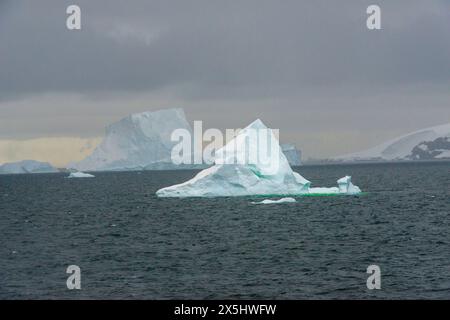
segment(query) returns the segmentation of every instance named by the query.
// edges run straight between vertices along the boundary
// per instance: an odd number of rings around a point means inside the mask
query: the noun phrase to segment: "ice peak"
[[[287,161],[279,146],[278,140],[271,129],[267,128],[260,119],[257,119],[242,130],[230,141],[223,147],[215,152],[215,164],[238,164],[250,166],[259,174],[264,176],[275,175],[279,172],[286,172],[291,175],[291,170]],[[284,174],[277,174],[280,177]]]
[[[184,111],[183,108],[170,108],[166,109],[162,109],[151,111],[146,111],[138,113],[134,113],[128,116],[131,117],[129,118],[136,119],[152,117],[156,117],[166,115],[176,115],[185,117]]]
[[[244,129],[268,129],[268,128],[259,118],[255,120]]]

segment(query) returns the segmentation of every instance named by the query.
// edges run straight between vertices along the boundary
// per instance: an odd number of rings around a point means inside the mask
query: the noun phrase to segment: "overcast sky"
[[[85,154],[103,133],[104,126],[130,113],[172,107],[184,107],[189,120],[205,120],[204,127],[240,128],[258,117],[273,128],[279,128],[281,141],[294,143],[303,150],[306,157],[324,157],[365,149],[395,136],[426,127],[450,122],[450,1],[442,0],[347,1],[253,0],[230,1],[226,0],[146,0],[130,1],[108,0],[39,0],[0,0],[0,162],[32,157],[62,165]],[[69,31],[66,27],[66,7],[74,3],[81,7],[82,31]],[[373,31],[366,29],[366,7],[377,3],[381,8],[382,29]]]

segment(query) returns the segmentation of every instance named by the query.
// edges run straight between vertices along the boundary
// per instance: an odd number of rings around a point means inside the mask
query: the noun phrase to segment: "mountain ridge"
[[[428,150],[428,152],[419,152],[416,148],[423,144],[431,144],[435,141],[440,142],[438,139],[450,137],[450,123],[447,123],[414,131],[409,133],[387,141],[376,146],[363,151],[351,153],[334,157],[330,160],[347,162],[352,161],[384,161],[407,160],[422,160],[443,159],[450,158],[448,152],[450,148],[445,147],[445,143],[443,146],[444,149]]]

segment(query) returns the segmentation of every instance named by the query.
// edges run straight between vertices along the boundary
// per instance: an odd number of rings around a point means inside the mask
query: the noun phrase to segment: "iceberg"
[[[359,187],[352,184],[351,180],[351,176],[346,176],[342,178],[341,178],[337,181],[339,190],[339,193],[352,194],[356,194],[361,193],[361,191]]]
[[[296,148],[296,146],[290,143],[284,143],[286,144],[281,144],[281,148],[288,161],[291,166],[300,166],[301,164],[301,151]]]
[[[342,194],[353,195],[361,193],[361,191],[359,187],[352,184],[351,180],[351,176],[346,176],[337,180],[338,187],[333,187],[329,188],[323,187],[310,188],[308,192],[308,194],[312,195],[335,194]]]
[[[0,166],[0,174],[17,174],[38,173],[56,173],[60,171],[47,162],[43,162],[32,160],[24,160],[22,161],[10,163],[6,163]]]
[[[192,129],[185,116],[183,109],[179,108],[173,108],[149,112],[145,112],[132,114],[111,125],[107,126],[105,137],[96,149],[89,156],[77,163],[70,164],[67,168],[82,171],[125,171],[142,170],[185,169],[189,167],[188,165],[176,165],[172,163],[171,156],[172,147],[177,143],[171,140],[171,134],[176,129],[185,129],[192,133]]]
[[[92,178],[96,177],[94,175],[82,172],[71,172],[67,178]]]
[[[351,183],[351,177],[349,176],[339,179],[338,186],[331,188],[311,188],[311,182],[306,179],[298,173],[293,171],[276,138],[271,129],[267,128],[262,121],[258,119],[239,132],[237,136],[216,152],[215,156],[214,165],[201,171],[193,178],[183,183],[160,189],[155,193],[159,197],[206,197],[264,195],[268,196],[281,195],[328,194],[356,194],[360,192],[359,188]],[[262,144],[259,136],[254,134],[255,131],[267,131],[267,144]]]
[[[289,203],[295,203],[296,201],[294,198],[290,197],[286,197],[278,200],[274,200],[266,199],[262,201],[258,202],[252,202],[252,204],[272,204]]]

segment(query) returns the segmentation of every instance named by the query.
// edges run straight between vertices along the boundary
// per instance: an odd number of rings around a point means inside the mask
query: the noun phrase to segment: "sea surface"
[[[297,197],[297,203],[258,205],[250,203],[261,198],[159,199],[155,197],[155,190],[190,179],[197,171],[173,171],[98,173],[94,179],[66,179],[67,174],[0,175],[0,299],[223,299],[232,298],[255,299],[450,299],[450,162],[431,163],[370,164],[303,166],[295,169],[317,186],[335,186],[338,178],[348,174],[365,193],[359,196]],[[68,265],[78,265],[81,270],[81,290],[69,290],[66,285]],[[381,268],[381,290],[369,290],[366,285],[368,266],[374,264]]]

